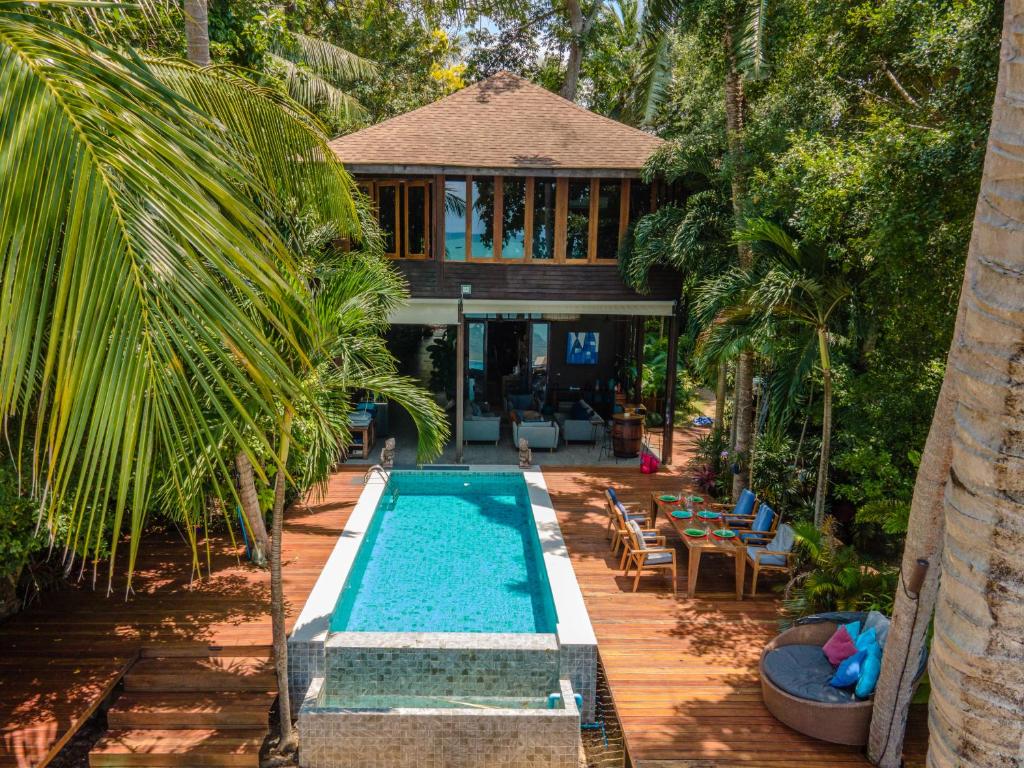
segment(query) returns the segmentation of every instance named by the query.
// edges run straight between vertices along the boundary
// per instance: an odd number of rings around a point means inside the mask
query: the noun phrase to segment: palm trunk
[[[239,452],[235,459],[239,488],[239,498],[251,541],[252,561],[261,566],[266,565],[267,555],[270,551],[270,543],[263,515],[259,505],[258,496],[255,485],[254,470],[246,452]]]
[[[565,78],[560,94],[569,101],[574,101],[578,88],[579,78],[584,52],[585,40],[594,24],[602,4],[599,0],[594,0],[593,4],[589,13],[585,14],[578,0],[566,0],[566,8],[568,12],[571,35],[570,45]]]
[[[819,352],[822,365],[823,385],[823,413],[821,446],[815,496],[814,517],[815,526],[820,530],[824,522],[825,501],[827,494],[829,461],[830,455],[832,411],[832,385],[828,335],[826,329],[818,329]]]
[[[208,23],[207,0],[184,0],[185,30],[188,60],[201,66],[208,66],[211,62],[209,50],[209,32]]]
[[[717,369],[717,376],[715,396],[715,410],[714,415],[715,423],[714,428],[721,431],[724,417],[726,390],[727,383],[726,366],[724,362],[719,362]]]
[[[746,191],[745,149],[742,133],[745,119],[745,100],[742,77],[736,66],[731,27],[727,24],[723,39],[727,70],[725,85],[726,137],[731,170],[731,189],[735,224],[742,220],[745,203]],[[733,450],[746,460],[750,448],[753,425],[752,403],[753,353],[748,350],[741,353],[737,365],[735,385],[736,389],[736,409],[734,415],[735,438],[733,444]],[[747,269],[752,265],[753,255],[749,243],[737,243],[738,262],[741,268]],[[741,460],[740,472],[733,476],[732,497],[737,499],[746,486],[747,477]]]
[[[275,478],[275,492],[272,516],[272,545],[270,562],[271,580],[271,603],[272,635],[279,696],[279,714],[281,734],[279,750],[283,752],[292,750],[295,745],[295,736],[292,725],[290,695],[288,684],[288,654],[282,574],[282,555],[283,519],[286,484],[284,468],[287,462],[290,445],[291,412],[286,412],[283,424],[279,458],[280,466]]]
[[[946,376],[957,399],[953,415],[952,458],[944,501],[945,533],[930,671],[931,684],[929,766],[1020,766],[1024,747],[1022,636],[1024,623],[1020,597],[1024,590],[1024,513],[1021,393],[1024,389],[1024,242],[1024,50],[1024,0],[1007,0],[1004,9],[1003,39],[993,115],[960,305],[962,332],[954,337]]]

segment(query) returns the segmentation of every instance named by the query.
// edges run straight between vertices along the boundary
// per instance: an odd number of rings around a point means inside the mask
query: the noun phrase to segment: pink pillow
[[[855,654],[857,650],[855,643],[851,638],[845,626],[840,626],[823,647],[823,651],[832,665],[837,666],[847,658]]]

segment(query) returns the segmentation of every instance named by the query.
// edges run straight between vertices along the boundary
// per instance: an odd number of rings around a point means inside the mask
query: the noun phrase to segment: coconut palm
[[[916,481],[903,562],[903,586],[899,589],[874,708],[869,751],[877,765],[898,766],[915,665],[935,603],[934,634],[929,665],[929,766],[987,766],[1019,764],[1024,736],[1021,702],[1024,679],[1021,651],[1020,597],[1024,570],[1024,507],[1019,480],[1024,475],[1020,447],[1021,350],[1024,346],[1024,212],[1020,204],[1024,175],[1024,109],[1019,86],[1022,69],[1020,19],[1024,11],[1024,0],[1007,0],[1004,6],[1003,38],[993,115],[957,317],[941,391]],[[930,564],[920,589],[906,588],[915,565],[921,558]]]
[[[831,437],[832,397],[831,328],[836,312],[854,295],[851,279],[832,265],[823,250],[808,243],[798,242],[780,227],[764,219],[754,219],[745,223],[736,233],[735,238],[750,245],[758,257],[752,269],[734,269],[711,281],[701,293],[699,303],[705,315],[713,313],[716,321],[712,333],[720,335],[738,327],[745,329],[745,335],[769,321],[773,323],[775,331],[805,339],[797,348],[816,349],[823,382],[823,406],[822,435],[815,498],[815,523],[819,528],[823,524]]]

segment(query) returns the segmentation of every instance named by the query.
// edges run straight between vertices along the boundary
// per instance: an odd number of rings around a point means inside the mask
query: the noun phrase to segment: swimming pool
[[[556,618],[526,484],[521,473],[395,471],[389,478],[330,620],[330,631],[402,632],[554,633]]]

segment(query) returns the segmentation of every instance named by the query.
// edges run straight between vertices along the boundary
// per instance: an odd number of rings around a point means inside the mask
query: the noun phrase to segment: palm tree
[[[929,766],[983,766],[1019,764],[1024,731],[1020,710],[1024,676],[1021,654],[1020,596],[1024,569],[1024,503],[1019,490],[1023,469],[1020,448],[1021,350],[1024,346],[1024,283],[1021,279],[1024,223],[1020,191],[1024,185],[1024,136],[1019,82],[1022,67],[1019,20],[1024,12],[1024,0],[1007,0],[1004,6],[1003,38],[993,115],[957,317],[941,391],[916,482],[897,598],[872,720],[869,754],[878,765],[898,766],[914,667],[924,644],[931,609],[935,605],[933,642],[929,665]],[[910,580],[916,563],[928,562],[926,577],[919,588]]]
[[[854,293],[848,277],[832,265],[823,250],[807,243],[798,242],[780,227],[764,219],[751,219],[735,233],[736,239],[749,244],[758,257],[751,269],[733,269],[707,285],[699,300],[703,313],[714,314],[716,322],[712,332],[719,335],[735,327],[755,328],[770,321],[777,330],[807,340],[797,346],[808,350],[816,348],[823,381],[823,405],[822,436],[815,499],[815,525],[820,528],[824,521],[831,436],[832,399],[831,326],[836,312]]]
[[[208,9],[207,0],[184,0],[185,30],[188,59],[199,66],[208,66],[211,62],[209,44]]]

